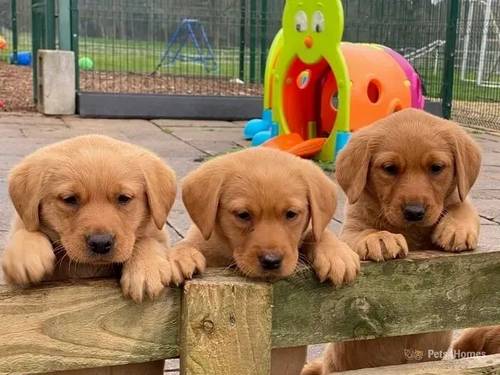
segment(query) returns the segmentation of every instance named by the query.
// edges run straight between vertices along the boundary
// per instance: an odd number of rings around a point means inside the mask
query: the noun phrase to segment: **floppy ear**
[[[369,144],[368,137],[363,135],[354,135],[344,150],[340,152],[336,162],[336,178],[339,184],[348,197],[349,203],[353,204],[357,202],[366,185],[367,181],[371,155],[369,148]]]
[[[464,201],[477,178],[479,174],[481,163],[481,152],[478,145],[476,143],[466,132],[457,125],[454,126],[456,127],[453,131],[453,135],[451,138],[453,141],[452,148],[454,156],[455,166],[455,171],[457,180],[457,184],[460,200]]]
[[[142,168],[145,180],[146,192],[148,203],[154,222],[158,229],[162,229],[165,225],[169,213],[174,203],[176,195],[176,180],[175,173],[161,159],[154,155],[147,154],[143,156]]]
[[[41,200],[43,177],[42,170],[32,161],[28,159],[22,162],[11,171],[8,182],[9,195],[18,214],[26,227],[27,231],[37,231],[39,228],[39,208]]]
[[[312,229],[315,241],[319,241],[322,234],[334,216],[337,204],[336,189],[335,185],[331,179],[318,167],[311,162],[307,161],[310,165],[305,174],[308,187],[308,199],[310,208],[312,225]]]
[[[221,189],[224,179],[224,175],[222,170],[213,166],[209,162],[188,175],[182,182],[182,197],[184,205],[188,212],[191,218],[202,234],[205,240],[209,239],[213,231],[215,224],[219,203]]]

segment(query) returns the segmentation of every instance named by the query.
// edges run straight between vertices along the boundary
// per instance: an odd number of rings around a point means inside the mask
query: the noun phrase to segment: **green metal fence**
[[[281,23],[283,0],[64,0],[62,4],[70,4],[69,13],[72,23],[69,39],[59,32],[56,42],[76,51],[81,63],[79,83],[82,91],[117,93],[140,93],[224,96],[260,95],[264,68],[268,48]],[[451,117],[463,123],[500,129],[500,0],[345,0],[346,27],[344,39],[348,41],[378,43],[386,45],[398,51],[411,61],[421,75],[425,84],[428,101],[444,101],[444,113],[448,114],[453,100]],[[30,49],[30,0],[17,0],[17,34],[11,17],[12,1],[0,0],[0,35],[7,37],[12,47],[17,36],[19,50]],[[0,60],[7,60],[12,48],[0,54]],[[35,24],[35,39],[40,40],[39,29]],[[62,1],[44,0],[58,4]]]
[[[0,0],[0,36],[4,37],[8,43],[6,49],[0,49],[0,61],[9,62],[10,59],[17,60],[17,52],[27,52],[31,51],[31,0]]]
[[[79,56],[89,62],[81,71],[80,82],[82,90],[90,91],[132,93],[142,92],[172,94],[211,95],[256,95],[261,93],[261,83],[268,48],[273,37],[279,28],[281,15],[281,5],[279,1],[255,0],[155,0],[138,2],[129,0],[79,0]]]

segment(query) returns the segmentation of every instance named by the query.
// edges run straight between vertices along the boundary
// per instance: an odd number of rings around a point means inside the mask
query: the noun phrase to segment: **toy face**
[[[333,53],[333,46],[341,41],[343,30],[343,10],[340,0],[326,0],[322,1],[310,0],[287,0],[285,7],[283,21],[283,27],[285,43],[291,47],[296,51],[298,56],[304,63],[311,64],[318,62],[321,58],[328,54],[328,48]]]

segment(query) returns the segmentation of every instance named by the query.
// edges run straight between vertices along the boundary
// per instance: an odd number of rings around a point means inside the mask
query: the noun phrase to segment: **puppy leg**
[[[301,375],[323,375],[323,365],[322,360],[316,360],[312,362],[305,365],[300,374]]]
[[[176,268],[175,273],[176,277],[171,281],[177,285],[181,284],[186,280],[191,279],[195,273],[204,273],[206,266],[206,260],[203,254],[195,247],[188,242],[182,241],[167,251],[167,258],[171,263],[173,268]]]
[[[52,245],[47,237],[42,232],[30,232],[23,228],[19,228],[14,232],[5,249],[2,262],[2,266],[6,281],[11,284],[20,285],[26,285],[32,283],[38,283],[45,277],[51,275],[54,271],[56,259]]]
[[[167,286],[176,278],[175,269],[165,257],[166,247],[160,243],[157,239],[151,238],[144,238],[137,241],[132,257],[128,261],[124,263],[122,270],[121,283],[122,290],[125,296],[131,297],[135,302],[140,303],[146,294],[151,299],[158,297]]]
[[[167,258],[175,269],[176,278],[171,281],[175,284],[178,285],[191,278],[196,272],[203,273],[206,267],[207,261],[201,250],[206,243],[201,234],[196,228],[192,227],[188,231],[185,239],[177,243],[167,251]]]
[[[500,326],[488,326],[486,327],[474,328],[466,330],[454,344],[453,347],[454,357],[459,358],[483,355],[490,355],[500,353]]]
[[[307,346],[302,346],[300,347],[287,348],[279,349],[273,349],[271,355],[271,375],[299,375],[301,372],[305,363],[307,355]]]
[[[348,283],[354,280],[360,268],[360,263],[359,256],[345,243],[341,241],[329,230],[325,230],[320,240],[315,243],[310,234],[305,237],[303,248],[317,275],[321,282],[328,280],[332,282],[335,286],[339,286],[344,283]]]
[[[383,261],[400,257],[405,257],[408,253],[408,246],[406,240],[403,235],[393,233],[386,231],[381,231],[374,229],[367,229],[360,231],[351,231],[347,228],[345,228],[342,233],[341,237],[348,243],[359,256],[363,260]]]
[[[467,250],[471,250],[477,247],[480,226],[478,213],[468,198],[465,201],[447,208],[447,212],[436,227],[432,236],[432,241],[446,251],[451,252],[459,252]]]

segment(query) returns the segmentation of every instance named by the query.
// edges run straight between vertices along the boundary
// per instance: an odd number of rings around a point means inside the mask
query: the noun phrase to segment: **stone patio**
[[[7,191],[7,173],[22,158],[42,146],[79,135],[95,133],[106,135],[143,146],[157,153],[176,171],[179,179],[200,165],[205,159],[238,147],[244,147],[248,145],[242,138],[242,122],[215,122],[179,120],[119,120],[83,119],[76,117],[46,117],[36,114],[0,114],[0,253],[6,239],[12,210]],[[472,133],[483,149],[483,165],[481,174],[471,194],[481,216],[481,248],[487,250],[499,246],[500,240],[500,134],[496,134],[473,130]],[[169,216],[168,227],[173,243],[181,238],[190,224],[179,198]],[[340,228],[345,197],[341,197],[337,215],[330,225],[337,233]],[[0,284],[2,278],[0,270]]]

